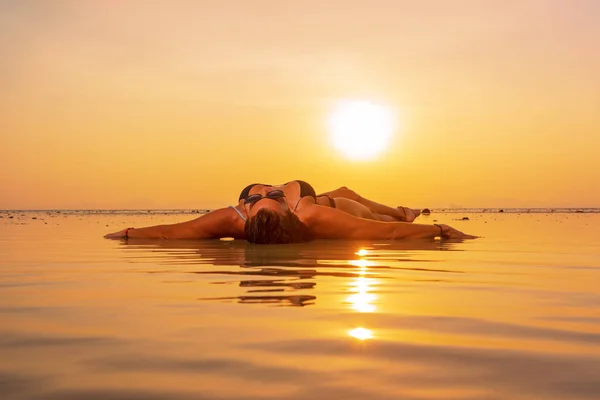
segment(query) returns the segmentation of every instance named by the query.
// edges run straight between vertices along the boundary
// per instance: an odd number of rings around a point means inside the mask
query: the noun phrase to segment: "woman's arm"
[[[327,239],[379,239],[384,240],[430,238],[438,237],[464,239],[476,238],[476,236],[468,235],[446,225],[428,225],[403,222],[384,222],[355,217],[337,209],[316,205],[308,207],[301,219],[308,227],[316,238]]]
[[[105,235],[104,237],[109,239],[130,238],[169,239],[206,239],[226,237],[244,238],[244,224],[235,211],[230,208],[223,208],[211,212],[193,220],[174,224],[153,226],[140,228],[128,228],[121,231]]]

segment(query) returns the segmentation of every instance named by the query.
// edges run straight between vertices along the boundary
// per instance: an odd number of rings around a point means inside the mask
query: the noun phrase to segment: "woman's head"
[[[306,226],[288,209],[282,212],[278,212],[268,208],[261,208],[246,221],[245,228],[246,237],[249,242],[259,244],[279,244],[305,242],[309,239]]]

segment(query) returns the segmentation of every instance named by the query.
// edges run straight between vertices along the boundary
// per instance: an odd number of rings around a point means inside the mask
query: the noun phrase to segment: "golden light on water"
[[[365,272],[367,267],[372,265],[372,263],[367,260],[361,259],[359,260],[350,260],[349,263],[351,265],[356,266],[361,268],[361,272],[359,273],[363,273]]]
[[[357,339],[362,340],[372,339],[373,338],[373,334],[371,330],[365,328],[359,327],[360,328],[356,328],[349,331],[348,332],[349,335]]]
[[[361,259],[359,260],[351,260],[348,262],[352,265],[360,268],[358,272],[360,276],[351,282],[349,291],[353,293],[345,300],[352,305],[350,306],[355,310],[362,313],[375,312],[377,307],[373,304],[377,297],[374,293],[368,293],[371,289],[371,284],[374,283],[374,279],[366,277],[365,276],[368,267],[373,265],[373,263],[367,260]],[[357,254],[366,254],[366,250],[362,249],[357,252]]]
[[[370,286],[369,286],[371,279],[363,277],[358,277],[352,284],[353,287],[350,290],[355,292],[348,297],[347,300],[351,305],[353,309],[359,312],[373,312],[376,310],[376,306],[372,303],[377,299],[377,296],[369,292]]]
[[[391,110],[384,106],[365,101],[343,101],[333,113],[329,122],[333,143],[335,147],[347,157],[353,160],[369,160],[374,158],[384,151],[388,145],[394,130],[394,120]]]

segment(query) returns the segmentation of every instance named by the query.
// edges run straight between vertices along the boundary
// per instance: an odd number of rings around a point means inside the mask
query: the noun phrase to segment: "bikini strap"
[[[242,213],[235,207],[233,206],[229,206],[229,208],[231,208],[238,213],[238,215],[243,219],[241,220],[246,221],[246,219]]]
[[[302,199],[302,197],[300,197],[296,203],[296,204],[293,209],[292,212],[295,212],[299,204],[299,203]]]

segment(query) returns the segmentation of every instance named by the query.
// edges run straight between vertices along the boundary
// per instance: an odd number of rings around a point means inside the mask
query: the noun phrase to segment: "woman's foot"
[[[421,211],[418,209],[413,209],[406,207],[398,206],[397,208],[400,212],[401,217],[398,219],[405,222],[412,222],[420,215]]]

